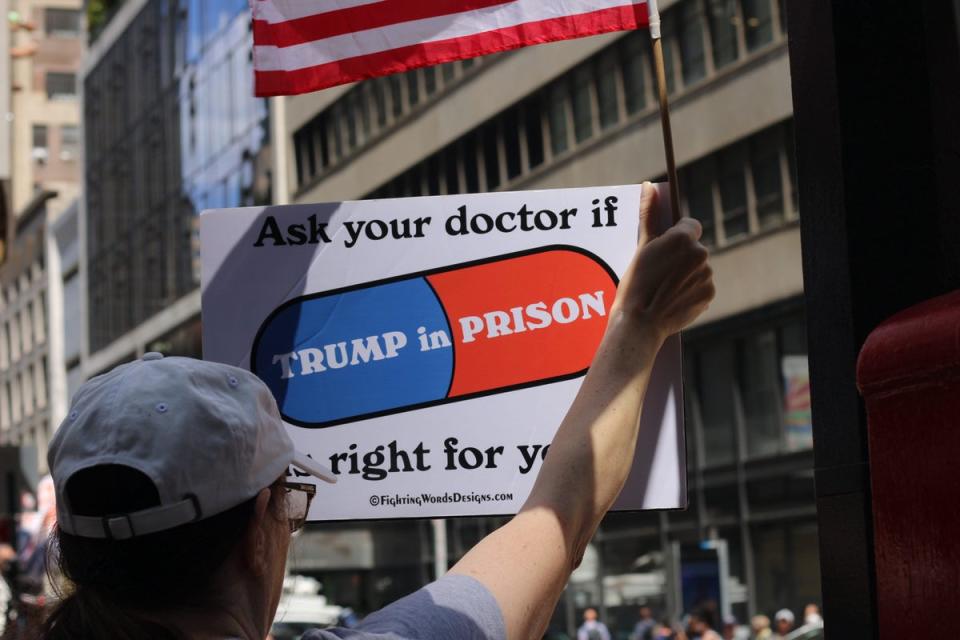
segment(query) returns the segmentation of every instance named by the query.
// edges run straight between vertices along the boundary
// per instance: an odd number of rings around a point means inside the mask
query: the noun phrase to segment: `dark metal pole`
[[[828,639],[878,638],[867,423],[855,382],[855,361],[867,335],[886,317],[917,302],[960,286],[960,252],[956,247],[958,142],[955,106],[960,56],[945,56],[944,51],[957,52],[957,34],[949,2],[904,3],[900,0],[786,0],[794,101],[815,446],[815,466],[823,601]]]

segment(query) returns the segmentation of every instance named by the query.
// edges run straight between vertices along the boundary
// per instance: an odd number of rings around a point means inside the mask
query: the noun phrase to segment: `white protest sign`
[[[321,485],[309,517],[316,520],[370,519],[510,514],[520,509],[531,488],[548,447],[578,389],[604,331],[617,284],[636,249],[641,186],[621,186],[204,211],[201,218],[203,357],[252,370],[271,387],[297,448],[330,466],[340,479],[336,486]],[[615,510],[686,507],[680,342],[673,337],[660,353],[647,394],[633,469]]]

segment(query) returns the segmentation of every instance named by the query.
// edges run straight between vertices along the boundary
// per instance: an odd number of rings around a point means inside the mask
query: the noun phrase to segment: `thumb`
[[[648,243],[661,235],[660,213],[660,198],[656,186],[648,182],[643,182],[642,189],[640,207],[640,232],[639,245],[641,249]]]

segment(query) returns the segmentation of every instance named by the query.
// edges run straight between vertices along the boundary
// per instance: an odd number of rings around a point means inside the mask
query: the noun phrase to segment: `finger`
[[[688,235],[695,241],[699,241],[703,233],[702,224],[697,220],[690,217],[684,217],[668,230],[668,233],[683,233]]]
[[[639,243],[640,247],[644,246],[652,240],[661,235],[659,196],[657,188],[652,184],[648,182],[643,182],[640,206],[640,238]]]

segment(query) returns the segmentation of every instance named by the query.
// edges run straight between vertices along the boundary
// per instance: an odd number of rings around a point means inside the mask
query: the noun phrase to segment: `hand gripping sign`
[[[201,217],[204,357],[249,368],[268,384],[297,445],[330,466],[341,480],[318,501],[311,515],[315,520],[508,514],[518,510],[603,336],[619,278],[636,248],[640,186],[631,186],[209,211]],[[676,340],[667,343],[656,365],[645,407],[633,473],[615,509],[670,508],[685,506],[679,348]]]

